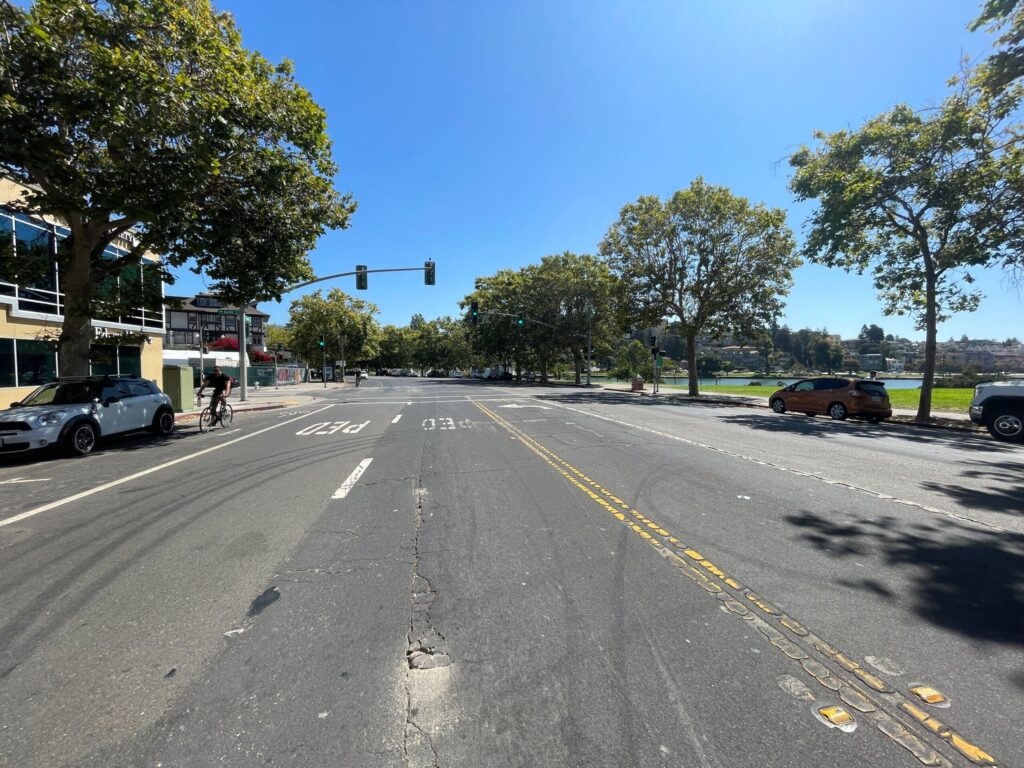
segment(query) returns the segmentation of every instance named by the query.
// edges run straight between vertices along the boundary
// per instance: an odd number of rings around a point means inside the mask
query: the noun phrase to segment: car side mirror
[[[21,404],[18,400],[14,402],[10,403],[10,408],[16,408],[21,406]]]
[[[790,385],[787,387],[786,388],[787,391],[795,391],[795,386],[797,385],[793,384],[795,385]]]
[[[120,402],[120,398],[116,396],[111,396],[106,398],[103,402],[103,407],[108,407],[113,404]]]

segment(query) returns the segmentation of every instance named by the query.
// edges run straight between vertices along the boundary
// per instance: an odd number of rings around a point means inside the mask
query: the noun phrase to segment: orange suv
[[[826,413],[834,419],[841,420],[851,416],[861,416],[875,424],[892,416],[892,409],[884,384],[877,381],[849,377],[845,378],[820,378],[801,380],[772,394],[769,400],[770,407],[777,413],[792,411],[802,412],[809,416]]]

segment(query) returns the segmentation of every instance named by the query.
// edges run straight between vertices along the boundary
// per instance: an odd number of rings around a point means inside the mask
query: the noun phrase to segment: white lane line
[[[596,413],[575,408],[551,401],[547,401],[553,406],[618,425],[645,432],[744,461],[821,482],[832,486],[844,488],[882,500],[912,507],[1004,533],[1013,533],[1010,529],[986,522],[952,511],[897,497],[840,480],[832,479],[822,475],[800,470],[733,451],[628,422],[619,420]]]
[[[332,407],[331,404],[317,410],[304,414],[286,422],[281,422],[257,431],[188,455],[95,487],[79,493],[41,506],[0,521],[0,527],[6,526],[109,489],[139,478],[227,447],[294,422]]]
[[[36,479],[18,478],[13,478],[8,480],[0,481],[0,485],[7,484],[25,483],[42,482],[47,482],[51,479],[47,478]]]
[[[397,423],[402,417],[402,414],[399,414],[395,416],[391,422],[393,424]]]
[[[332,499],[343,499],[355,485],[358,480],[372,462],[373,458],[366,458],[356,467],[344,482],[333,494]]]

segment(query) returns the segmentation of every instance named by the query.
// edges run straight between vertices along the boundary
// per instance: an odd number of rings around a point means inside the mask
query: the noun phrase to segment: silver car
[[[20,402],[12,403],[10,409],[0,412],[0,453],[13,453],[57,447],[74,456],[85,456],[93,451],[100,437],[146,428],[159,436],[167,435],[174,430],[175,418],[171,399],[153,382],[136,376],[67,378],[41,386]]]

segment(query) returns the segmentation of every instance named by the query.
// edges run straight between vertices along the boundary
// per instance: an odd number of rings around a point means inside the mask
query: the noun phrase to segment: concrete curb
[[[259,411],[265,411],[285,408],[290,406],[286,404],[270,404],[263,406],[241,407],[232,406],[233,413],[243,413]],[[198,420],[202,411],[191,411],[174,415],[176,424],[189,421]]]

